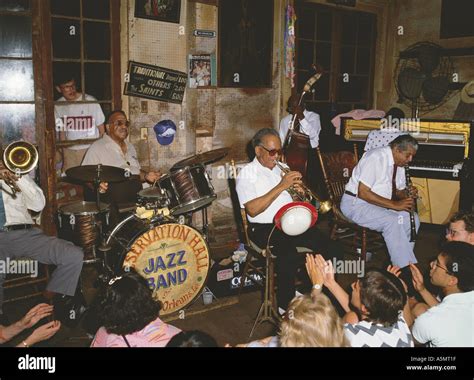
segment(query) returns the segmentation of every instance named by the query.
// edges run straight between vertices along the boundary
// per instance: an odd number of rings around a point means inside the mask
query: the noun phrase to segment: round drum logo
[[[194,229],[186,225],[174,224],[166,224],[157,226],[141,235],[133,244],[126,256],[123,264],[124,268],[133,268],[148,281],[149,286],[153,293],[154,298],[162,302],[162,308],[161,315],[166,315],[179,310],[191,302],[201,291],[205,284],[210,265],[209,251],[206,243],[202,236]]]

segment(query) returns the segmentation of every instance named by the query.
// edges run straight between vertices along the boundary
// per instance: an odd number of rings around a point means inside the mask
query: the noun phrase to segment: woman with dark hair
[[[164,347],[172,337],[181,331],[177,328],[167,324],[159,319],[160,304],[154,299],[145,279],[135,272],[130,272],[111,279],[99,306],[99,311],[102,327],[98,330],[90,347]]]

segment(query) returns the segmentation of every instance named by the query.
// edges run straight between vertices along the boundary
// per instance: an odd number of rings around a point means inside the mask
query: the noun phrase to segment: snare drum
[[[147,220],[141,220],[136,215],[131,215],[120,223],[111,233],[107,241],[112,248],[112,255],[116,260],[115,272],[120,273],[134,268],[137,272],[146,279],[153,293],[153,297],[162,304],[160,315],[166,315],[178,311],[190,303],[201,294],[206,282],[210,264],[209,250],[206,242],[200,233],[193,228],[183,224],[166,224],[156,225]]]
[[[168,206],[172,215],[178,215],[197,210],[210,204],[216,199],[216,195],[204,166],[200,165],[195,165],[182,168],[161,177],[157,184],[160,188],[166,192],[170,203]]]
[[[74,203],[60,207],[58,211],[58,217],[59,227],[58,236],[63,239],[70,241],[83,248],[85,262],[96,260],[96,246],[100,241],[100,233],[108,227],[109,209],[109,205],[104,203],[100,203],[100,212],[95,202],[89,202],[79,201]]]

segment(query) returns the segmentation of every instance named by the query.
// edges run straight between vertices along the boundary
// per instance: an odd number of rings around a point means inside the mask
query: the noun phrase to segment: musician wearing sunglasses
[[[104,182],[100,183],[101,201],[110,203],[112,208],[111,221],[112,225],[116,221],[119,204],[135,203],[137,194],[142,188],[142,183],[145,181],[152,184],[160,178],[162,173],[153,171],[147,172],[141,169],[134,146],[127,139],[129,132],[129,122],[124,111],[120,110],[116,110],[109,114],[105,122],[106,128],[106,134],[100,139],[94,142],[88,150],[81,165],[96,165],[100,164],[125,169],[124,181],[115,183],[108,183]],[[86,200],[95,200],[95,194],[89,187],[85,193]]]
[[[277,131],[270,128],[264,128],[256,133],[252,141],[256,158],[242,169],[236,179],[236,190],[238,195],[240,206],[246,210],[249,222],[249,238],[261,248],[266,247],[268,238],[274,227],[274,217],[281,207],[293,201],[292,197],[287,190],[292,187],[296,188],[302,184],[301,173],[294,171],[283,173],[276,163],[281,157],[281,141]],[[341,256],[339,247],[314,226],[303,234],[296,236],[289,236],[279,229],[274,229],[269,244],[272,248],[272,254],[276,256],[277,288],[277,299],[279,308],[286,309],[290,301],[295,295],[295,280],[298,258],[296,247],[306,247],[323,254],[326,258],[330,258],[330,254]]]

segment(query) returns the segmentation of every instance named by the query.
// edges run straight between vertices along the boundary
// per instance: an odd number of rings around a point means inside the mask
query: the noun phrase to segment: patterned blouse
[[[158,318],[157,318],[141,330],[125,336],[131,347],[162,347],[166,346],[170,339],[175,335],[181,332],[181,330],[171,325],[165,323]],[[90,347],[127,347],[127,344],[123,336],[114,334],[107,333],[105,327],[101,327],[97,332],[93,341]]]

